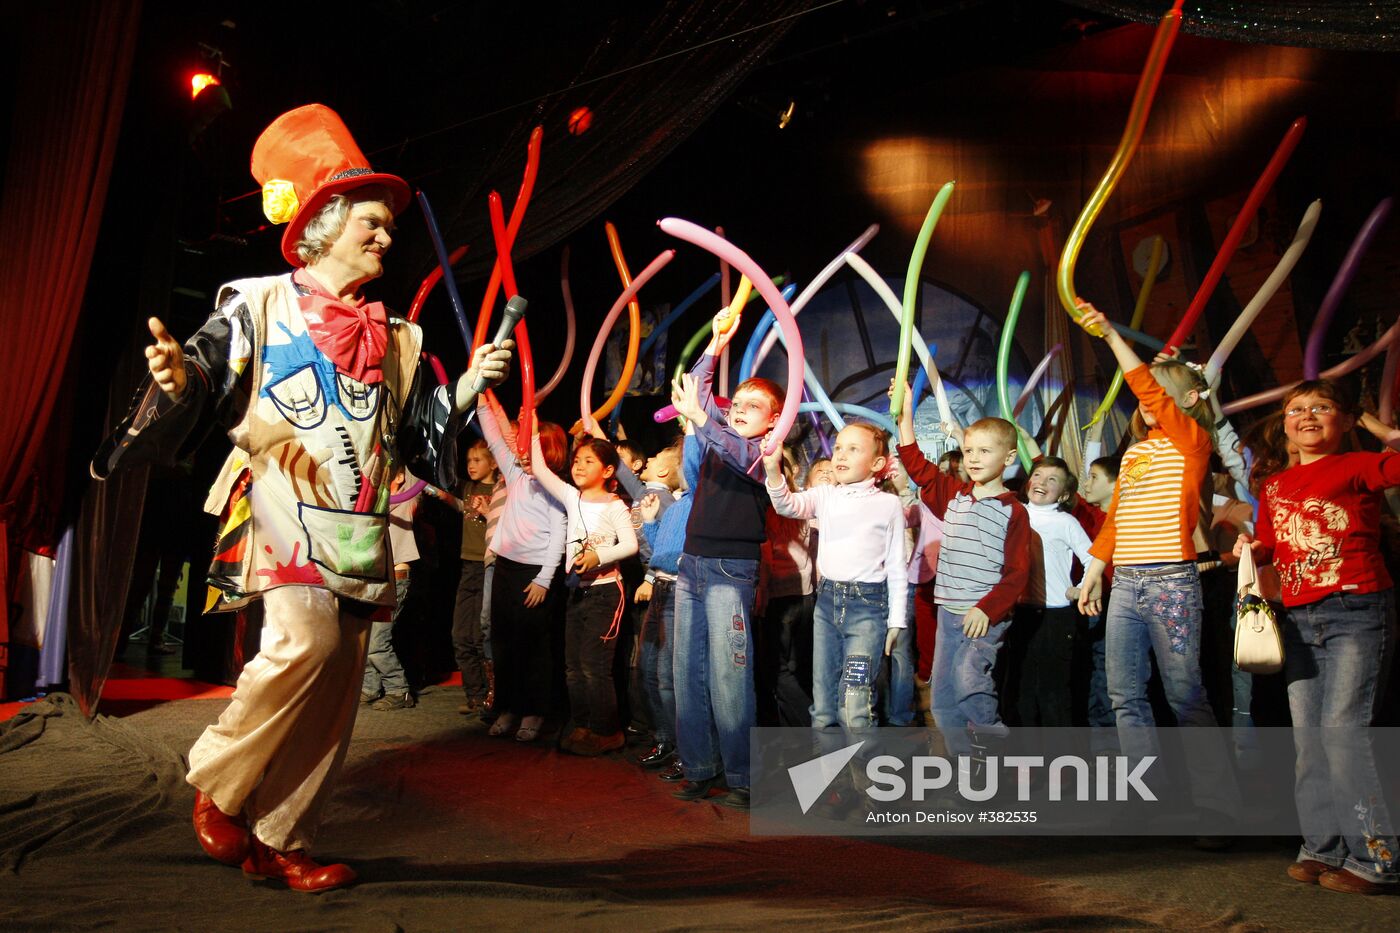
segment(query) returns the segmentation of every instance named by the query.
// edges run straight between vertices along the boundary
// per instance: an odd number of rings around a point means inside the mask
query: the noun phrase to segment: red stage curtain
[[[35,485],[35,462],[51,418],[83,298],[109,180],[136,41],[140,10],[140,0],[50,0],[11,8],[9,28],[21,36],[10,127],[0,197],[0,381],[0,537],[0,697],[8,664],[9,554],[30,540],[29,518],[40,495]]]

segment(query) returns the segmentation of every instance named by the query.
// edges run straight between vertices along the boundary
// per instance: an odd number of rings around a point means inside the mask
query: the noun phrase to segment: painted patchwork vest
[[[204,505],[206,511],[220,516],[218,540],[210,570],[207,612],[239,609],[263,591],[287,584],[322,586],[341,596],[388,607],[396,600],[388,542],[388,487],[396,426],[419,359],[421,332],[416,325],[391,317],[381,383],[366,385],[341,370],[312,343],[289,275],[234,281],[220,289],[219,306],[235,291],[245,299],[252,322],[248,405],[242,419],[227,432],[234,446]]]

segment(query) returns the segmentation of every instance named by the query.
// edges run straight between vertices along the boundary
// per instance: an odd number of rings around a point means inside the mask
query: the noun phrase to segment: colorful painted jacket
[[[288,584],[323,586],[340,596],[387,607],[395,604],[394,583],[388,548],[388,475],[394,462],[445,487],[454,487],[455,437],[466,419],[452,416],[446,387],[421,386],[417,378],[422,333],[416,325],[391,317],[381,383],[363,383],[337,367],[313,343],[296,299],[308,293],[288,275],[232,281],[220,289],[215,313],[185,345],[187,390],[181,401],[171,402],[148,377],[130,414],[97,452],[91,473],[101,479],[118,467],[145,460],[164,460],[201,439],[200,425],[218,419],[234,445],[205,502],[205,510],[220,517],[219,533],[209,574],[208,612],[238,609],[265,590]]]

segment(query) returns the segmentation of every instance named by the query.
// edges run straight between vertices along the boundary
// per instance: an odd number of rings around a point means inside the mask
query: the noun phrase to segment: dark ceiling
[[[955,114],[962,128],[1000,118],[996,113],[958,113],[958,90],[994,68],[1031,69],[1124,22],[1110,12],[1150,19],[1151,5],[1091,0],[1082,5],[1043,0],[746,0],[550,3],[402,0],[336,5],[312,20],[301,5],[242,2],[173,4],[148,0],[103,234],[93,280],[103,282],[102,320],[89,327],[85,378],[106,385],[104,354],[164,303],[183,334],[199,325],[218,281],[281,270],[279,230],[265,225],[247,166],[254,138],[286,109],[317,100],[339,110],[377,169],[399,173],[430,196],[449,245],[472,244],[457,274],[472,318],[492,256],[485,195],[495,188],[513,203],[530,129],[540,123],[545,133],[540,181],[515,251],[523,290],[545,322],[558,320],[560,246],[572,240],[574,289],[585,341],[619,289],[600,229],[605,218],[618,222],[634,272],[667,243],[651,224],[666,213],[717,224],[775,265],[824,260],[872,219],[868,204],[836,221],[826,213],[851,174],[832,167],[850,155],[831,140],[927,130],[931,113]],[[379,295],[401,310],[436,260],[417,210],[403,220]],[[184,76],[209,59],[203,47],[219,50],[231,106],[191,140],[199,109],[191,105]],[[429,341],[451,368],[463,360],[450,315],[438,295],[423,318]],[[681,256],[656,288],[682,294],[714,268],[708,256]],[[559,356],[563,328],[536,325],[537,367],[547,374]],[[1124,82],[1134,82],[1142,52],[1133,40],[1104,68]],[[1255,5],[1203,0],[1189,9],[1185,33],[1226,11]],[[567,133],[568,115],[579,106],[593,110],[593,126],[580,137]],[[132,263],[132,216],[148,236],[140,263]],[[1218,53],[1218,44],[1186,44],[1175,62]],[[890,235],[874,246],[905,254],[908,245]],[[1103,118],[1110,135],[1121,129],[1121,114]],[[778,116],[792,104],[791,124],[780,130]],[[567,408],[568,385],[550,402]]]

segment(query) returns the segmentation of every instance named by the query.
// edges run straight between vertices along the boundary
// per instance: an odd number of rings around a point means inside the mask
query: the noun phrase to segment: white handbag
[[[1239,562],[1234,653],[1236,667],[1241,671],[1258,674],[1277,673],[1283,667],[1283,647],[1281,635],[1272,606],[1262,596],[1252,549],[1246,545]]]

